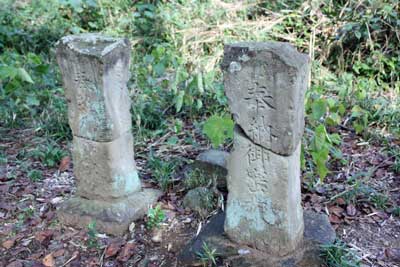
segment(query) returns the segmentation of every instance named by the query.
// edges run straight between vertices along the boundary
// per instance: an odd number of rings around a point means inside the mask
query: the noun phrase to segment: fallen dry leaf
[[[353,204],[349,204],[348,206],[347,204],[346,211],[347,215],[351,216],[355,216],[357,212],[357,211],[354,205]]]
[[[117,257],[117,260],[123,262],[124,262],[128,261],[131,256],[133,256],[134,252],[135,252],[136,246],[134,243],[126,243],[122,250],[119,253]]]
[[[57,258],[58,257],[63,256],[65,252],[65,249],[60,249],[58,250],[53,253],[53,257]]]
[[[332,223],[336,224],[340,224],[341,222],[340,218],[333,214],[330,214],[329,217],[329,221]]]
[[[16,240],[14,239],[10,239],[5,241],[2,243],[2,246],[7,249],[9,249],[13,247],[15,243]]]
[[[43,258],[42,262],[44,266],[45,265],[47,267],[55,267],[55,261],[52,253],[49,254]]]
[[[343,215],[344,209],[338,206],[332,206],[328,208],[328,209],[330,213],[335,215],[339,217],[341,217]]]
[[[35,234],[35,239],[41,243],[43,245],[47,246],[49,243],[55,231],[48,229],[46,230],[42,231]]]
[[[59,169],[60,172],[64,172],[64,171],[68,170],[68,169],[70,165],[70,161],[71,161],[69,156],[66,156],[62,158],[60,162]]]
[[[337,204],[340,205],[345,205],[346,203],[344,199],[342,198],[337,198],[336,201]]]
[[[105,253],[105,258],[108,258],[116,255],[120,250],[123,244],[123,242],[121,241],[115,241],[117,242],[112,242],[111,244],[107,246]]]

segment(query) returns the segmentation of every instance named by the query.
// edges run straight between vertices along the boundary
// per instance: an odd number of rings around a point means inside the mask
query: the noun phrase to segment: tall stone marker
[[[304,97],[308,82],[309,60],[307,56],[298,52],[290,44],[274,42],[266,43],[239,43],[225,46],[223,66],[225,90],[235,122],[233,151],[228,161],[228,196],[224,229],[230,239],[240,244],[246,245],[278,257],[284,257],[293,253],[302,241],[304,228],[303,215],[301,204],[300,171],[300,143],[304,125]]]
[[[57,44],[57,60],[61,70],[68,106],[69,123],[73,134],[73,152],[74,171],[77,181],[77,189],[76,196],[63,203],[58,212],[59,218],[63,223],[76,226],[85,227],[94,220],[99,230],[112,234],[120,234],[127,230],[131,222],[145,215],[150,205],[154,203],[160,195],[159,191],[150,189],[142,190],[134,160],[133,145],[133,139],[131,131],[130,99],[126,85],[129,78],[130,50],[130,42],[126,39],[111,38],[96,34],[82,34],[63,37]]]

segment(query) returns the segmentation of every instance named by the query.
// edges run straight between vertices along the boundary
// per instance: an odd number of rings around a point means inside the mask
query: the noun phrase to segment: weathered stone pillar
[[[145,214],[151,204],[157,200],[159,192],[155,190],[142,190],[134,160],[133,147],[133,140],[131,129],[130,99],[126,85],[129,78],[130,50],[130,42],[126,39],[105,37],[98,34],[82,34],[63,37],[57,44],[57,60],[61,70],[68,106],[69,123],[73,134],[73,152],[74,172],[77,182],[77,189],[76,196],[65,202],[58,212],[59,218],[63,223],[84,227],[94,219],[101,231],[113,234],[119,234],[126,230],[132,221],[139,218]]]
[[[225,46],[223,65],[225,90],[235,122],[234,141],[233,151],[228,161],[228,196],[225,223],[225,232],[231,240],[266,252],[278,257],[287,256],[295,250],[302,240],[304,227],[301,203],[300,172],[300,143],[304,125],[304,97],[306,89],[309,66],[309,60],[307,56],[298,52],[290,44],[274,42],[266,43],[239,43]]]

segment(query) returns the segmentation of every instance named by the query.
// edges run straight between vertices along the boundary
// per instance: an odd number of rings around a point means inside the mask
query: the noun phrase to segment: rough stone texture
[[[143,216],[160,195],[160,191],[154,190],[141,191],[141,186],[134,160],[133,145],[133,138],[130,132],[131,128],[130,99],[126,85],[129,78],[130,46],[128,40],[107,37],[96,34],[82,34],[63,37],[57,44],[57,58],[62,74],[68,106],[69,121],[73,134],[73,151],[74,173],[77,179],[77,196],[63,203],[58,212],[60,221],[66,224],[85,228],[89,222],[96,220],[98,230],[111,234],[120,234],[127,229],[131,222]]]
[[[208,214],[213,205],[213,192],[207,188],[205,187],[199,187],[188,191],[183,200],[183,206],[192,210],[196,212],[202,217],[206,217]]]
[[[240,243],[269,253],[278,256],[284,256],[294,251],[301,241],[304,226],[302,215],[300,181],[300,143],[292,156],[287,157],[276,154],[252,142],[236,127],[234,131],[234,148],[228,162],[228,197],[226,211],[225,231],[229,238]]]
[[[214,149],[210,149],[205,151],[201,153],[196,157],[196,161],[200,162],[214,166],[218,166],[225,169],[227,168],[227,160],[229,156],[229,152]]]
[[[296,149],[303,133],[304,123],[304,97],[307,85],[309,66],[309,60],[307,56],[296,51],[289,43],[270,42],[266,43],[239,43],[225,46],[223,65],[225,91],[228,98],[230,108],[236,122],[253,142],[269,150],[282,155],[291,155]]]
[[[202,247],[204,242],[208,244],[209,248],[215,249],[220,258],[222,258],[224,263],[234,267],[320,267],[325,266],[319,256],[321,252],[320,249],[320,244],[329,244],[333,243],[336,237],[335,232],[330,224],[326,215],[317,213],[310,211],[305,211],[304,215],[305,231],[304,238],[299,248],[295,253],[283,258],[279,257],[233,242],[227,238],[224,232],[224,227],[225,214],[219,213],[211,218],[208,224],[203,227],[199,235],[192,239],[182,251],[178,257],[179,262],[184,266],[199,266],[198,258],[196,253],[202,251]]]
[[[80,197],[74,197],[64,202],[57,212],[59,218],[64,224],[69,225],[77,226],[81,228],[86,228],[89,223],[96,220],[96,229],[102,232],[114,235],[120,235],[126,232],[131,222],[141,218],[145,215],[152,204],[154,204],[161,195],[160,191],[152,189],[145,189],[142,191],[136,192],[128,197],[111,201],[109,200],[91,200]]]
[[[215,179],[216,185],[219,190],[226,191],[227,185],[226,176],[227,178],[227,160],[229,156],[229,153],[225,151],[210,149],[199,154],[196,159],[192,167],[200,170],[211,179]]]
[[[234,132],[234,145],[228,163],[228,197],[226,211],[225,232],[230,239],[242,245],[246,245],[275,257],[283,258],[295,255],[303,237],[304,224],[301,203],[300,174],[300,142],[304,127],[304,97],[307,85],[309,66],[309,57],[298,52],[290,44],[274,42],[266,43],[239,43],[225,46],[223,64],[225,90],[236,125]]]
[[[63,78],[65,93],[68,103],[68,108],[69,122],[73,135],[95,141],[101,141],[105,142],[114,140],[127,132],[131,130],[131,120],[130,109],[131,103],[126,84],[129,79],[130,45],[128,39],[121,39],[106,37],[96,34],[80,34],[63,37],[57,44],[57,58]]]
[[[133,150],[133,139],[131,133],[127,132],[115,140],[110,142],[96,142],[81,138],[75,136],[73,140],[73,149],[74,173],[77,180],[77,195],[90,199],[108,199],[125,197],[141,189],[141,185],[135,165]]]

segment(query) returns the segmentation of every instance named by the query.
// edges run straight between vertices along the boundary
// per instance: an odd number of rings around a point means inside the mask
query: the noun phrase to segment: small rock
[[[156,243],[161,243],[162,239],[162,231],[161,229],[157,229],[153,232],[153,236],[151,240]]]
[[[50,202],[51,204],[55,205],[61,202],[63,199],[62,197],[57,197],[53,198]]]
[[[133,221],[129,226],[129,232],[132,233],[134,232],[135,228],[135,224]]]
[[[228,152],[212,149],[210,149],[199,154],[196,159],[198,162],[207,163],[211,165],[218,166],[226,169],[227,164],[227,160],[229,156]]]
[[[199,154],[196,159],[194,163],[190,167],[192,170],[197,169],[201,171],[209,179],[215,179],[217,188],[223,191],[227,191],[227,184],[226,180],[227,172],[227,161],[230,153],[220,150],[210,149]]]

